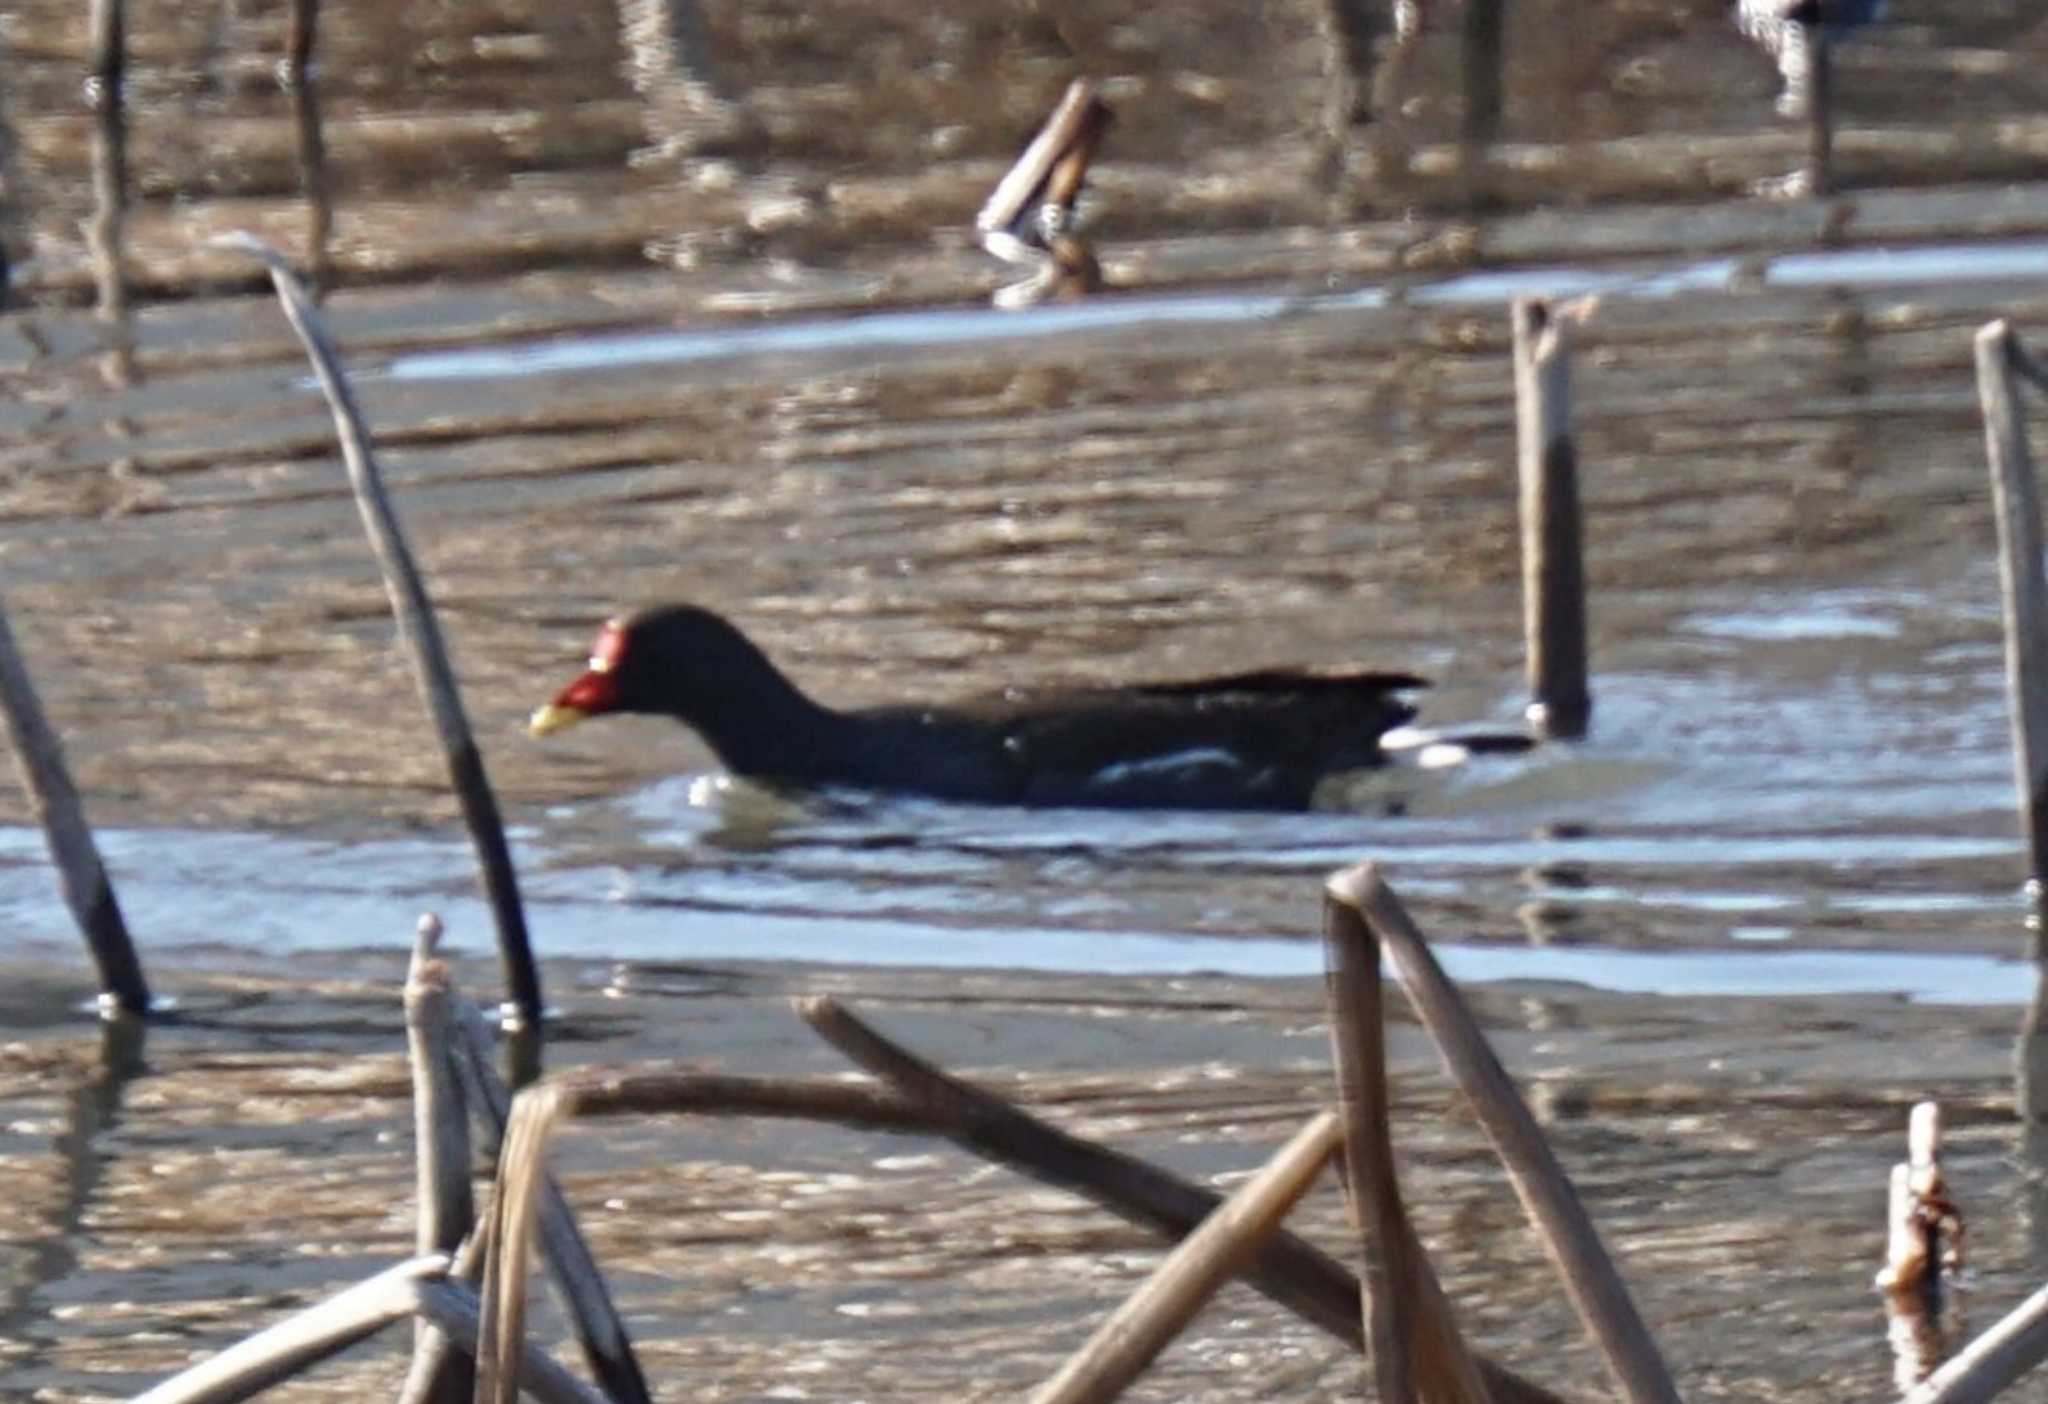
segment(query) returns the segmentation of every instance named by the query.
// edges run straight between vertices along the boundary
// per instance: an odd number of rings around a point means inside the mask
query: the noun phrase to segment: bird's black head
[[[672,716],[702,726],[706,707],[715,708],[719,697],[744,697],[763,688],[762,674],[780,679],[767,659],[736,627],[712,611],[692,605],[674,604],[647,608],[613,618],[602,627],[592,647],[587,670],[531,716],[529,733],[543,737],[591,716],[612,713],[648,713]]]

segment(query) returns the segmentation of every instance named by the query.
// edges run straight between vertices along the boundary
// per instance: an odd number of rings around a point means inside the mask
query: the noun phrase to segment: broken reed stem
[[[1511,311],[1527,681],[1530,693],[1529,716],[1546,739],[1576,739],[1585,736],[1590,718],[1586,592],[1582,544],[1583,532],[1575,444],[1571,422],[1571,317],[1554,315],[1546,300],[1516,299]]]
[[[2035,959],[2048,956],[2048,941],[2037,918],[2048,891],[2048,583],[2044,583],[2037,480],[2015,378],[2017,337],[2010,323],[2001,318],[1982,327],[1975,337],[1975,359],[1997,531],[2008,695],[2021,814],[2029,851],[2029,891],[2036,908]]]
[[[551,1180],[546,1171],[547,1152],[556,1128],[568,1112],[569,1097],[558,1084],[535,1084],[517,1095],[499,1159],[491,1245],[486,1259],[477,1351],[477,1404],[517,1404],[525,1333],[529,1269],[538,1233],[539,1205]]]
[[[1133,1223],[1175,1240],[1196,1228],[1222,1198],[1135,1158],[1066,1135],[992,1095],[950,1078],[872,1032],[830,998],[799,1001],[799,1012],[837,1046],[841,1036],[885,1064],[907,1059],[900,1069],[921,1091],[906,1092],[831,1079],[763,1079],[721,1074],[583,1072],[559,1077],[549,1084],[569,1091],[577,1117],[675,1112],[799,1117],[894,1132],[944,1136],[967,1149],[1049,1184],[1076,1192]],[[1356,1349],[1362,1348],[1358,1282],[1341,1264],[1284,1230],[1257,1252],[1243,1275],[1249,1284]],[[1481,1357],[1477,1364],[1495,1404],[1563,1404],[1559,1396]],[[489,1048],[467,1062],[489,1069]],[[478,1018],[474,1034],[489,1039]]]
[[[440,921],[430,914],[421,919],[403,997],[412,1077],[416,1154],[417,1252],[455,1254],[475,1228],[468,1121],[454,1062],[450,971],[434,950],[443,932]],[[423,1319],[416,1323],[412,1366],[400,1397],[401,1404],[464,1404],[473,1392],[474,1378],[468,1357],[453,1350],[447,1335]]]
[[[1912,1184],[1912,1166],[1902,1162],[1892,1166],[1887,1179],[1887,1243],[1884,1263],[1876,1277],[1875,1285],[1888,1294],[1911,1295],[1921,1306],[1919,1288],[1927,1271],[1926,1241],[1917,1219]]]
[[[1117,1397],[1142,1372],[1226,1281],[1238,1272],[1312,1184],[1343,1141],[1336,1116],[1326,1111],[1311,1119],[1255,1174],[1178,1244],[1144,1284],[1102,1322],[1090,1339],[1031,1397],[1034,1404],[1102,1404]]]
[[[1436,1404],[1486,1404],[1486,1389],[1458,1331],[1448,1303],[1403,1205],[1392,1151],[1379,945],[1356,909],[1326,891],[1324,921],[1332,1048],[1345,1130],[1345,1173],[1354,1222],[1360,1233],[1365,1271],[1361,1273],[1370,1355],[1379,1398],[1387,1404],[1404,1404],[1418,1397]]]
[[[464,1283],[445,1279],[415,1283],[417,1313],[441,1330],[474,1360],[481,1331],[481,1305],[478,1295]],[[618,1404],[615,1399],[578,1378],[543,1350],[530,1344],[521,1348],[519,1373],[523,1390],[545,1404]]]
[[[2042,1287],[2018,1307],[1968,1344],[1905,1396],[1901,1404],[1983,1404],[2048,1358],[2048,1287]]]
[[[424,1280],[444,1274],[449,1260],[443,1255],[430,1255],[403,1262],[247,1337],[137,1396],[130,1404],[230,1404],[249,1397],[413,1314],[418,1300],[413,1289]]]
[[[606,1392],[620,1404],[650,1404],[651,1395],[628,1332],[565,1197],[552,1177],[543,1177],[539,1227],[544,1257],[558,1292],[568,1310],[586,1361]],[[457,1066],[462,1077],[467,1104],[489,1141],[488,1155],[498,1159],[512,1110],[511,1095],[495,1068],[493,1033],[479,1010],[467,1000],[456,1002]],[[487,1242],[466,1246],[460,1262],[465,1276],[472,1267],[471,1252],[495,1243],[496,1234],[488,1221],[478,1233]]]
[[[151,999],[140,961],[67,766],[60,740],[48,720],[4,610],[0,606],[0,700],[19,773],[58,873],[64,900],[87,943],[98,970],[103,1008],[136,1017],[148,1015]]]
[[[1406,1222],[1392,1157],[1385,1067],[1383,1011],[1378,948],[1361,920],[1325,896],[1326,981],[1331,1020],[1332,1052],[1344,1125],[1345,1157],[1343,1170],[1353,1221],[1361,1239],[1361,1295],[1369,1358],[1378,1398],[1385,1404],[1410,1404],[1417,1396],[1411,1347],[1415,1340],[1413,1261],[1403,1252],[1402,1229]]]
[[[225,235],[218,243],[250,253],[266,264],[286,317],[304,345],[329,404],[365,531],[380,567],[399,634],[407,649],[416,683],[431,716],[478,861],[481,879],[493,916],[510,995],[523,1027],[538,1033],[543,1012],[539,977],[532,955],[517,880],[493,791],[465,713],[435,612],[382,479],[372,442],[334,343],[320,315],[279,251],[248,234]]]
[[[934,1130],[974,1153],[1004,1163],[1040,1181],[1079,1193],[1128,1221],[1175,1240],[1192,1231],[1221,1201],[1218,1195],[1137,1158],[1070,1136],[987,1092],[946,1073],[881,1035],[829,996],[796,1000],[797,1013],[821,1036],[857,1064],[898,1087],[912,1107],[932,1118]],[[1254,1288],[1356,1349],[1363,1349],[1359,1282],[1344,1266],[1295,1235],[1280,1231],[1255,1254],[1241,1276]],[[1477,1364],[1494,1404],[1562,1404],[1556,1394],[1481,1356]]]
[[[1537,1227],[1572,1302],[1625,1398],[1636,1404],[1677,1404],[1678,1396],[1653,1337],[1646,1328],[1580,1200],[1511,1079],[1506,1074],[1453,983],[1445,976],[1417,927],[1370,862],[1333,875],[1328,891],[1361,913],[1387,953],[1412,1004],[1486,1130],[1532,1223]]]
[[[1944,1354],[1941,1335],[1926,1289],[1932,1279],[1924,1274],[1908,1284],[1899,1275],[1910,1269],[1914,1255],[1924,1250],[1924,1237],[1918,1230],[1911,1167],[1902,1163],[1894,1166],[1888,1180],[1886,1265],[1877,1276],[1886,1322],[1886,1337],[1893,1356],[1893,1383],[1901,1394],[1909,1392],[1932,1372]]]
[[[1051,201],[1058,193],[1048,190],[1064,158],[1079,152],[1080,170],[1070,172],[1065,198],[1071,199],[1108,119],[1108,109],[1099,99],[1097,85],[1088,78],[1075,78],[1041,128],[1000,181],[976,216],[976,229],[981,235],[1010,230],[1042,196]]]

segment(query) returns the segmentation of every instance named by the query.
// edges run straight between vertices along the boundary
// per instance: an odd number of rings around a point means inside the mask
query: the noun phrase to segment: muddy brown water
[[[2048,23],[2031,4],[1910,1],[1840,51],[1842,199],[1757,199],[1804,145],[1771,111],[1774,76],[1711,3],[1514,5],[1506,119],[1483,218],[1460,206],[1455,14],[1431,22],[1399,120],[1328,138],[1329,27],[1319,6],[711,7],[704,17],[725,100],[708,135],[645,13],[598,6],[356,7],[323,16],[317,75],[333,194],[330,305],[438,601],[514,837],[560,1024],[552,1064],[690,1059],[741,1072],[835,1069],[783,1009],[789,993],[838,988],[916,1045],[1100,1136],[1228,1186],[1328,1095],[1313,933],[1320,876],[1363,855],[1384,861],[1535,1097],[1691,1398],[1817,1398],[1886,1391],[1892,1369],[1870,1284],[1884,1179],[1915,1097],[1949,1105],[1984,1324],[2039,1280],[2031,1153],[2008,1111],[2023,943],[1990,527],[1968,338],[1991,315],[2048,321]],[[393,952],[426,906],[448,915],[470,990],[496,988],[465,851],[304,364],[255,276],[205,238],[243,227],[304,250],[281,6],[132,4],[128,326],[94,318],[84,15],[28,0],[0,14],[0,232],[14,275],[0,330],[0,591],[67,742],[157,983],[183,1002],[133,1078],[110,1079],[79,1013],[82,968],[20,797],[0,834],[4,1203],[0,1240],[0,1394],[50,1400],[120,1396],[407,1250],[408,1130]],[[848,702],[1356,658],[1430,673],[1429,718],[1512,722],[1522,704],[1504,298],[1596,291],[1577,374],[1597,682],[1590,741],[1452,773],[1373,776],[1304,816],[1030,814],[840,796],[806,807],[720,784],[692,739],[654,722],[595,725],[542,747],[518,732],[618,603],[688,596],[731,613],[821,696]],[[682,1121],[572,1131],[562,1164],[665,1398],[1011,1395],[1042,1377],[1154,1260],[1135,1230],[938,1146],[783,1124]],[[1504,1359],[1580,1398],[1603,1384],[1471,1121],[1411,1028],[1395,1060],[1410,1195],[1472,1334]],[[1116,291],[1084,306],[1002,318],[978,309],[1000,280],[965,229],[1004,162],[1076,68],[1100,73],[1117,114],[1087,215]],[[1140,1387],[1148,1397],[1338,1397],[1356,1389],[1357,1362],[1241,1288],[1228,1291]],[[394,1387],[402,1360],[373,1346],[287,1390],[305,1399]],[[1301,1219],[1341,1252],[1343,1210],[1325,1187]]]

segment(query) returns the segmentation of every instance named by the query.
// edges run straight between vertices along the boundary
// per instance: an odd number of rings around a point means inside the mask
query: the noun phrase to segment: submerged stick
[[[2044,901],[2048,901],[2048,583],[2044,583],[2038,486],[2015,376],[2018,340],[2009,322],[2001,319],[1983,326],[1975,337],[1975,359],[1999,545],[2002,618],[2004,626],[2008,705],[2012,724],[2016,779],[2029,855],[2029,893],[2035,907],[2034,954],[2037,960],[2048,957],[2048,942],[2039,919]]]
[[[1331,1034],[1345,1133],[1345,1173],[1353,1216],[1360,1233],[1365,1269],[1360,1278],[1371,1359],[1380,1401],[1397,1404],[1418,1398],[1437,1404],[1486,1404],[1487,1391],[1457,1328],[1445,1295],[1403,1205],[1392,1153],[1379,944],[1357,910],[1326,891],[1324,917]]]
[[[1011,1166],[1038,1180],[1077,1192],[1130,1222],[1175,1240],[1191,1232],[1222,1201],[1220,1196],[1142,1160],[1068,1135],[989,1093],[950,1075],[881,1035],[829,996],[797,1000],[797,1012],[823,1037],[859,1065],[901,1089],[910,1104],[939,1121],[939,1132],[968,1150]],[[1347,1268],[1297,1236],[1282,1230],[1260,1249],[1241,1275],[1249,1285],[1356,1349],[1363,1349],[1359,1282]],[[1557,1395],[1482,1356],[1477,1363],[1494,1404],[1561,1404]]]
[[[1571,424],[1570,317],[1554,316],[1547,301],[1519,298],[1512,307],[1514,387],[1516,404],[1526,666],[1531,700],[1527,715],[1550,740],[1583,738],[1590,719],[1585,582],[1576,453]]]
[[[139,1395],[130,1404],[235,1404],[415,1313],[418,1299],[413,1289],[423,1281],[444,1274],[449,1263],[445,1255],[429,1255],[401,1263],[246,1338]]]
[[[1539,1231],[1571,1301],[1626,1399],[1638,1404],[1678,1404],[1678,1395],[1654,1340],[1641,1319],[1590,1218],[1513,1083],[1500,1064],[1454,984],[1444,974],[1413,921],[1370,862],[1333,875],[1327,889],[1333,897],[1359,911],[1382,943],[1415,1009],[1484,1126],[1532,1223]]]
[[[564,1195],[551,1175],[542,1180],[539,1231],[544,1257],[558,1293],[567,1308],[586,1361],[608,1394],[620,1404],[651,1404],[651,1394],[624,1323]],[[492,1033],[481,1013],[468,1001],[459,1001],[456,1009],[457,1067],[463,1077],[467,1105],[488,1137],[490,1155],[496,1159],[511,1116],[511,1094],[496,1071]]]
[[[369,433],[334,344],[321,318],[280,253],[252,235],[225,235],[220,243],[252,254],[266,264],[286,315],[305,348],[331,409],[361,518],[381,570],[400,638],[406,646],[417,686],[433,720],[477,859],[496,928],[508,987],[522,1025],[536,1037],[542,1020],[542,997],[513,865],[495,798],[466,716],[435,612],[384,484]]]
[[[82,934],[98,969],[103,1009],[137,1017],[148,1015],[151,1001],[142,967],[64,757],[62,746],[46,715],[3,608],[0,608],[0,702],[20,776],[58,872],[63,898]]]
[[[404,997],[413,1092],[416,1157],[417,1252],[454,1254],[475,1229],[468,1122],[454,1061],[450,974],[434,950],[442,934],[441,922],[431,914],[421,918]],[[473,1392],[474,1378],[468,1357],[452,1349],[449,1337],[427,1321],[416,1322],[413,1362],[400,1397],[401,1404],[464,1404]]]
[[[1033,1404],[1101,1404],[1120,1395],[1227,1280],[1238,1272],[1312,1184],[1343,1141],[1335,1115],[1324,1111],[1305,1124],[1265,1165],[1179,1243],[1142,1286],[1120,1305],[1056,1374],[1031,1396]]]

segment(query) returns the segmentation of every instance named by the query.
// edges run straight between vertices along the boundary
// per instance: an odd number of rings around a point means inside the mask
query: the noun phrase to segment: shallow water
[[[1880,1392],[1890,1369],[1869,1287],[1882,1185],[1913,1097],[1949,1103],[1988,1317],[2039,1279],[2030,1149],[2008,1114],[2015,1005],[2029,998],[1995,578],[1969,337],[1990,316],[2048,323],[2048,28],[2029,4],[1912,1],[1840,51],[1842,199],[1757,198],[1804,149],[1718,0],[1600,8],[1517,0],[1505,126],[1478,215],[1456,170],[1456,23],[1425,37],[1401,120],[1327,133],[1328,16],[1313,5],[1159,11],[719,7],[706,13],[721,80],[754,125],[690,153],[660,55],[610,6],[356,7],[322,17],[333,316],[436,597],[516,846],[565,1062],[693,1059],[758,1072],[835,1069],[784,1017],[790,991],[847,991],[922,1045],[1102,1134],[1228,1185],[1328,1093],[1315,935],[1323,876],[1362,857],[1381,862],[1531,1090],[1694,1399]],[[309,256],[289,97],[275,82],[282,9],[133,4],[127,321],[96,318],[79,7],[31,0],[0,16],[0,230],[14,273],[0,332],[0,593],[66,740],[154,979],[182,1003],[133,1083],[107,1077],[78,1022],[83,968],[21,800],[0,808],[0,1026],[9,1030],[0,1349],[7,1385],[61,1400],[129,1392],[268,1315],[405,1250],[406,1120],[392,962],[423,908],[446,914],[470,990],[495,993],[468,857],[303,361],[251,269],[206,239],[247,227]],[[1575,375],[1592,589],[1596,715],[1589,740],[1446,772],[1388,771],[1299,816],[1010,811],[836,794],[803,805],[721,781],[689,735],[657,722],[597,723],[542,746],[519,731],[619,603],[688,596],[734,615],[822,698],[849,703],[1353,658],[1431,674],[1426,720],[1515,722],[1522,698],[1505,298],[1592,297]],[[569,1168],[673,1397],[1015,1394],[1151,1261],[1135,1233],[930,1147],[800,1128],[684,1122],[590,1133]],[[1596,1369],[1419,1034],[1396,1029],[1405,1173],[1470,1327],[1489,1348],[1590,1398]],[[1102,72],[1117,115],[1086,211],[1114,291],[1081,305],[999,316],[967,224],[1004,163],[1076,67]],[[1348,1394],[1355,1364],[1235,1294],[1147,1384],[1157,1397]],[[383,1387],[394,1358],[369,1352],[293,1394]],[[1304,1218],[1341,1244],[1334,1193]]]
[[[1312,933],[1320,874],[1365,856],[1383,863],[1444,939],[1713,950],[1755,943],[2005,953],[2019,949],[2018,867],[1984,473],[1967,374],[1968,326],[2032,289],[1964,278],[1937,285],[1602,301],[1579,368],[1597,676],[1592,738],[1443,773],[1400,768],[1333,791],[1326,812],[1298,817],[1015,812],[840,795],[806,806],[716,784],[693,738],[662,722],[603,722],[542,746],[516,734],[522,715],[574,670],[590,627],[619,601],[688,593],[735,614],[819,696],[857,702],[1069,677],[1108,679],[1359,656],[1435,674],[1426,720],[1512,722],[1517,634],[1501,328],[1420,309],[1301,297],[1284,317],[1247,317],[1226,352],[1152,337],[1152,305],[1044,340],[920,346],[885,317],[874,362],[795,326],[772,353],[747,329],[619,349],[409,353],[365,382],[454,636],[490,764],[508,795],[544,948],[634,958],[732,950],[748,913],[756,955],[898,960],[909,947],[851,919],[925,929],[925,950],[972,926],[1003,928],[997,951],[1084,931],[1115,969],[1114,938],[1178,932],[1260,938]],[[264,457],[284,407],[318,439],[310,389],[254,372],[198,369],[121,393],[184,466],[113,474],[147,499],[124,515],[23,514],[8,547],[31,648],[56,644],[75,662],[43,670],[101,814],[146,825],[113,844],[116,870],[151,892],[151,923],[164,945],[236,939],[237,911],[263,906],[263,944],[289,949],[363,942],[369,904],[398,932],[419,904],[472,912],[454,838],[389,843],[377,823],[441,823],[447,807],[331,468]],[[5,897],[25,937],[62,933],[29,835],[12,836]],[[61,458],[107,450],[63,431],[80,411],[57,406],[38,429]],[[28,495],[94,476],[78,462],[22,480]],[[450,437],[462,405],[496,419]],[[187,397],[243,410],[193,416]],[[198,440],[247,439],[223,459]]]

